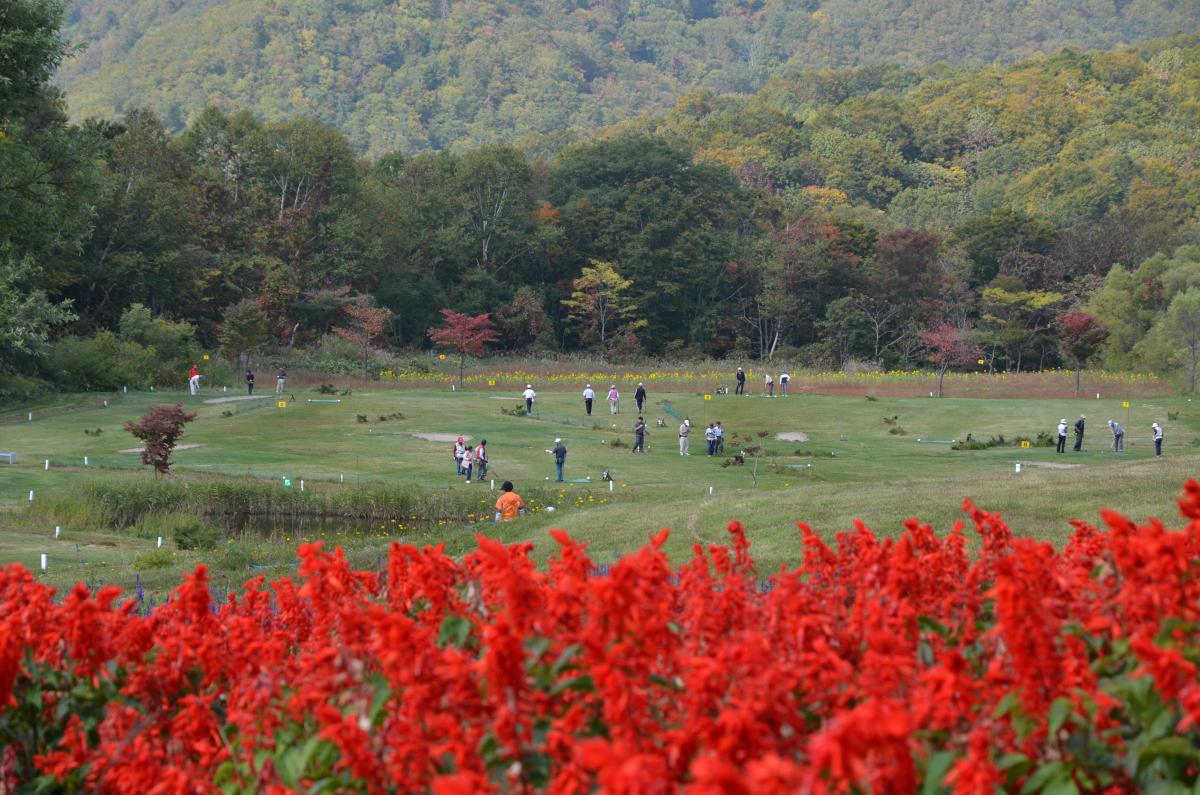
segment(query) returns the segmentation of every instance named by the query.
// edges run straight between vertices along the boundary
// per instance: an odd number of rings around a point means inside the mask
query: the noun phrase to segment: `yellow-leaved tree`
[[[602,350],[608,341],[618,334],[634,331],[647,325],[646,320],[637,317],[639,306],[626,294],[633,281],[623,278],[612,263],[593,259],[572,283],[573,290],[570,297],[561,301],[582,342],[597,342]]]

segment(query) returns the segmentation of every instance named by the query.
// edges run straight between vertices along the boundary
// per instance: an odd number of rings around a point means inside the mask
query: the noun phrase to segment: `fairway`
[[[15,453],[15,464],[0,463],[0,559],[38,567],[43,552],[52,559],[45,576],[55,584],[102,579],[130,587],[136,569],[151,587],[166,587],[199,561],[212,562],[232,587],[255,571],[249,565],[285,564],[299,541],[324,537],[343,545],[362,563],[371,564],[393,538],[412,543],[445,543],[450,551],[466,549],[479,530],[510,541],[531,540],[539,557],[551,552],[547,529],[559,526],[588,541],[595,559],[606,562],[643,543],[650,532],[666,526],[673,530],[667,549],[680,560],[695,544],[723,543],[725,522],[735,518],[745,522],[761,572],[768,573],[803,554],[794,523],[804,521],[829,540],[860,518],[882,535],[896,535],[904,518],[918,516],[944,533],[960,515],[963,498],[1003,514],[1015,533],[1061,543],[1070,535],[1072,517],[1096,523],[1100,506],[1112,506],[1140,520],[1156,514],[1171,522],[1178,489],[1200,464],[1199,427],[1190,402],[1178,397],[1116,400],[900,399],[810,395],[784,397],[651,393],[645,416],[649,426],[646,455],[631,454],[635,405],[625,396],[618,416],[600,399],[589,418],[575,392],[541,392],[531,417],[506,415],[522,401],[502,390],[382,390],[333,396],[298,390],[277,398],[214,402],[234,395],[163,392],[76,396],[48,407],[15,407],[0,418],[0,452]],[[478,494],[478,512],[458,523],[410,529],[407,521],[312,526],[294,531],[246,529],[231,534],[216,552],[176,552],[170,522],[118,529],[71,525],[46,514],[44,504],[72,495],[85,482],[114,479],[152,481],[155,477],[132,450],[137,443],[121,426],[153,405],[177,402],[197,413],[174,456],[173,478],[186,482],[216,478],[252,479],[320,492],[373,484]],[[490,523],[490,482],[466,484],[455,475],[451,440],[459,435],[488,441],[491,481],[513,480],[519,493],[536,489],[545,497],[524,520],[494,528]],[[1060,417],[1072,422],[1083,412],[1089,418],[1083,452],[1059,454],[1051,447],[954,450],[946,441],[1051,434]],[[725,457],[707,457],[704,426],[719,419],[727,429]],[[555,484],[552,448],[557,437],[569,448],[564,477],[591,482]],[[677,423],[666,408],[693,420],[689,457],[679,455]],[[1126,425],[1126,453],[1110,454],[1109,417]],[[1167,441],[1162,459],[1154,460],[1149,425],[1163,422]],[[738,450],[746,450],[745,465],[721,465]],[[155,552],[159,534],[169,552]],[[67,524],[56,542],[54,524]]]

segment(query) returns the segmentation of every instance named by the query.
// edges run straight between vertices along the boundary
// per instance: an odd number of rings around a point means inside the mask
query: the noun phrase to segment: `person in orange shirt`
[[[511,481],[505,481],[501,487],[502,493],[496,504],[496,521],[499,522],[503,517],[503,521],[510,521],[524,514],[524,505],[520,496],[513,491],[514,487]]]

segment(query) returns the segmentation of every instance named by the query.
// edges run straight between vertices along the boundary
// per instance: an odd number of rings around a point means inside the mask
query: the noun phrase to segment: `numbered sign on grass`
[[[495,386],[497,382],[493,379],[489,379],[487,383],[488,383],[489,386]]]
[[[278,408],[282,409],[287,407],[285,406],[288,404],[284,401],[279,401],[277,404]]]
[[[208,354],[204,354],[201,358],[205,361],[209,361],[210,360],[210,356]]]
[[[1020,445],[1022,449],[1027,449],[1031,446],[1029,441],[1027,440],[1022,440]]]
[[[1124,408],[1129,408],[1130,406],[1130,402],[1128,401],[1123,401],[1122,406]]]
[[[285,477],[281,479],[281,483],[282,487],[287,488],[291,488],[293,484],[292,478]]]
[[[709,401],[713,399],[711,394],[704,394],[703,398],[705,401]]]
[[[978,359],[977,362],[978,365],[983,365],[985,364],[985,360],[983,359]]]
[[[446,359],[446,355],[444,354],[439,354],[438,358],[440,359],[438,360],[444,360]]]

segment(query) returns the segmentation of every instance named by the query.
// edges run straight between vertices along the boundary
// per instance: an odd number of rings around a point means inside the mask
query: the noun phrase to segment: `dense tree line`
[[[229,113],[245,109],[268,121],[310,116],[345,132],[355,147],[374,155],[516,142],[523,137],[549,137],[549,147],[642,113],[662,111],[690,90],[754,93],[780,68],[825,69],[895,62],[907,67],[936,63],[975,66],[1018,60],[1064,48],[1105,49],[1200,28],[1200,4],[1170,0],[1056,0],[1050,3],[1015,0],[497,0],[98,0],[74,0],[66,35],[88,48],[63,66],[62,79],[76,117],[118,117],[140,106],[153,110],[171,132],[179,132],[211,104]]]
[[[508,145],[362,158],[344,134],[309,118],[270,121],[209,108],[176,134],[150,110],[69,126],[48,76],[64,54],[52,3],[16,0],[4,21],[24,49],[4,57],[0,185],[14,200],[0,203],[0,372],[33,374],[73,386],[101,386],[115,377],[170,380],[198,345],[221,346],[233,363],[252,349],[308,347],[335,332],[354,342],[353,360],[371,343],[400,349],[425,347],[443,309],[493,316],[500,351],[594,349],[615,357],[644,353],[776,358],[832,368],[857,359],[886,367],[931,362],[934,338],[980,353],[987,367],[1015,370],[1101,361],[1115,367],[1185,368],[1194,383],[1200,338],[1197,140],[1200,44],[1194,35],[1112,52],[1066,52],[1009,67],[953,72],[882,67],[779,75],[753,97],[693,92],[662,116],[630,121],[544,157]]]

